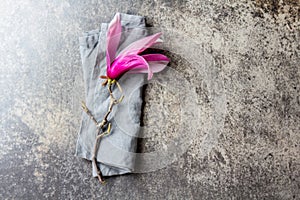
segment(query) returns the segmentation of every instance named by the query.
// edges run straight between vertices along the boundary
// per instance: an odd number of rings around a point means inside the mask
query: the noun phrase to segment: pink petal
[[[166,67],[170,60],[169,59],[169,58],[161,54],[147,54],[141,56],[147,61],[150,68],[153,73],[156,73],[161,71]],[[147,68],[139,67],[134,69],[133,69],[128,72],[130,73],[146,73],[148,72]]]
[[[121,35],[122,28],[121,26],[120,17],[120,13],[116,13],[116,14],[113,20],[110,22],[107,34],[106,54],[107,68],[109,68],[111,63],[114,59],[115,57],[116,51],[118,47]]]
[[[164,61],[169,62],[170,60],[169,58],[162,54],[144,54],[146,55],[141,55],[145,60],[149,62],[150,61]]]
[[[117,57],[111,65],[111,67],[107,69],[107,76],[112,79],[116,79],[123,75],[125,73],[136,68],[139,68],[148,69],[147,71],[148,75],[148,79],[151,79],[153,74],[148,64],[145,59],[141,56],[137,55],[129,55],[127,56],[121,56]]]
[[[163,34],[161,33],[156,33],[156,34],[143,38],[134,42],[127,47],[123,50],[122,51],[119,55],[123,55],[123,56],[135,54],[138,54],[150,47],[155,43],[158,42],[160,42],[159,37]]]

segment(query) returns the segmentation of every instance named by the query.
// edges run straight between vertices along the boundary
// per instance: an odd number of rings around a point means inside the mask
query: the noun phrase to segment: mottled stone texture
[[[300,8],[298,0],[235,1],[229,0],[200,1],[196,0],[114,1],[76,1],[72,0],[40,1],[4,1],[0,2],[0,34],[1,38],[0,53],[1,72],[0,87],[1,130],[0,139],[0,199],[195,199],[300,199],[300,129],[300,71],[299,26]],[[109,178],[106,186],[100,186],[95,178],[91,177],[91,164],[74,156],[75,145],[81,116],[80,101],[84,96],[84,89],[78,43],[78,38],[82,32],[99,27],[100,22],[108,22],[116,11],[146,16],[148,24],[152,26],[171,28],[197,41],[211,54],[223,80],[226,97],[226,107],[225,122],[217,144],[205,156],[199,153],[201,137],[194,139],[188,151],[173,164],[154,173],[128,175]],[[146,90],[154,95],[162,92],[158,86]],[[210,97],[200,91],[198,95],[200,103]],[[181,73],[186,76],[187,71],[182,69]],[[165,132],[172,135],[168,127]]]

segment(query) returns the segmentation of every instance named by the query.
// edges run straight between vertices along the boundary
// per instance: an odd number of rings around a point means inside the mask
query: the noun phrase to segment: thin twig
[[[90,111],[87,107],[85,103],[85,102],[82,101],[81,104],[82,108],[88,115],[96,125],[98,124],[97,120],[96,120]]]
[[[123,95],[118,99],[116,99],[113,95],[112,90],[111,88],[112,84],[116,83],[118,88],[121,93],[123,92],[121,87],[119,83],[118,82],[114,80],[113,82],[108,84],[108,89],[110,96],[110,103],[108,109],[108,110],[104,116],[103,120],[100,122],[97,121],[93,115],[84,102],[82,102],[82,107],[84,111],[85,111],[95,124],[97,128],[97,134],[96,139],[94,145],[92,159],[92,163],[94,167],[97,171],[97,175],[98,179],[101,184],[104,184],[105,182],[102,177],[102,173],[97,164],[97,153],[99,148],[99,144],[102,138],[103,137],[109,134],[111,129],[111,123],[109,123],[106,131],[101,133],[99,132],[103,131],[104,126],[106,125],[108,121],[107,119],[109,115],[112,111],[113,106],[121,102],[124,97]]]

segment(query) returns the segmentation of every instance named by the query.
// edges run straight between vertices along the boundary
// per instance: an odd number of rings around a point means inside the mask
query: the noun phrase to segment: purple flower
[[[106,56],[107,66],[107,77],[103,77],[112,80],[120,78],[123,74],[127,73],[148,73],[148,81],[152,78],[153,74],[162,71],[166,67],[170,60],[165,56],[161,54],[151,54],[139,55],[144,51],[155,43],[159,42],[159,38],[163,33],[157,33],[153,35],[143,38],[132,43],[124,49],[117,55],[116,54],[120,39],[122,30],[120,19],[120,15],[121,14],[117,13],[112,21],[109,26],[107,36]]]

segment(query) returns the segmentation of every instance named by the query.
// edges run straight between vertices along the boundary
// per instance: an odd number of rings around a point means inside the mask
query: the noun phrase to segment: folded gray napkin
[[[145,80],[145,76],[141,74],[132,74],[121,78],[119,82],[125,93],[125,98],[130,98],[114,107],[113,111],[107,120],[113,125],[110,134],[101,139],[97,155],[98,164],[103,176],[107,176],[116,175],[133,172],[134,170],[136,143],[139,130],[142,100],[142,87],[136,87],[142,85]],[[101,86],[103,79],[98,78],[101,75],[106,75],[106,61],[105,56],[106,48],[106,34],[108,27],[108,23],[102,23],[101,29],[86,32],[83,36],[79,38],[80,46],[80,52],[82,61],[83,75],[85,86],[85,101],[88,108],[95,117],[97,121],[101,121],[107,111],[109,104],[109,94],[106,87]],[[96,127],[94,123],[85,112],[82,113],[82,119],[78,136],[75,155],[86,159],[91,160],[97,132]],[[122,35],[118,52],[132,42],[146,36],[147,32],[144,28],[145,26],[145,21],[144,17],[120,13],[122,29],[125,33]],[[114,116],[118,115],[121,111],[124,118],[116,120]],[[96,170],[93,166],[93,176],[97,176]],[[121,128],[122,124],[126,124],[126,131]],[[131,88],[132,94],[126,93],[127,89]],[[131,126],[130,133],[128,133],[128,126]],[[133,92],[132,88],[136,88]]]

